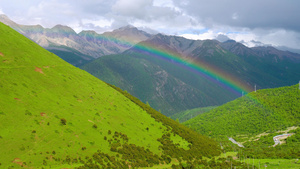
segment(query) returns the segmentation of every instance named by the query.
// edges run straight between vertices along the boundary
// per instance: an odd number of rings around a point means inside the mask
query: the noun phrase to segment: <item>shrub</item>
[[[61,124],[64,125],[66,125],[66,121],[67,123],[66,119],[62,118],[59,120],[61,120]]]

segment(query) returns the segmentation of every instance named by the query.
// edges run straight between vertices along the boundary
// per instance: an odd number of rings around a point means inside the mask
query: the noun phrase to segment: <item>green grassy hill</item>
[[[224,151],[239,151],[238,156],[241,158],[245,157],[256,158],[298,158],[300,155],[300,103],[300,94],[299,85],[270,89],[259,90],[257,91],[218,107],[208,112],[201,114],[196,117],[185,122],[183,124],[192,128],[199,133],[212,137],[220,141],[225,149]],[[273,147],[275,143],[272,137],[285,133],[293,133],[293,135],[280,141],[284,144]],[[239,148],[229,141],[227,137],[232,137],[238,142],[243,144],[246,148]]]
[[[83,167],[89,168],[97,165],[110,168],[122,168],[130,166],[149,166],[167,163],[174,160],[193,161],[195,157],[200,160],[202,156],[211,157],[219,154],[219,148],[215,142],[194,132],[157,112],[130,95],[99,80],[86,72],[74,67],[3,24],[0,23],[0,148],[0,168],[16,168],[25,167],[42,168]]]
[[[191,127],[200,133],[212,136],[230,136],[242,134],[248,134],[248,135],[261,133],[267,131],[274,131],[284,129],[288,127],[300,124],[300,91],[298,85],[278,88],[258,90],[257,92],[252,92],[245,96],[218,107],[206,113],[201,114],[194,118],[184,123],[186,125]]]

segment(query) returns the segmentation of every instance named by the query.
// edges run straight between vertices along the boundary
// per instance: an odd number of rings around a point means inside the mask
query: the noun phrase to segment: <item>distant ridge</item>
[[[71,48],[77,52],[86,55],[96,58],[106,55],[120,53],[131,47],[135,44],[144,40],[148,39],[151,35],[132,26],[131,25],[120,28],[111,32],[106,32],[102,34],[99,34],[95,32],[91,33],[88,31],[84,31],[78,34],[70,27],[61,25],[57,25],[50,29],[48,28],[44,28],[40,25],[34,26],[30,26],[20,25],[12,21],[5,15],[0,15],[0,21],[16,30],[20,33],[31,39],[46,49],[49,48],[52,50],[56,47],[56,50],[61,50],[61,48]],[[88,38],[85,37],[86,33],[90,33]],[[125,41],[126,45],[122,45]]]

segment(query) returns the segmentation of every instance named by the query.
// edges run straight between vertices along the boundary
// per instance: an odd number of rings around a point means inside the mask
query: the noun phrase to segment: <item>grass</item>
[[[300,164],[299,162],[295,163],[296,159],[254,159],[254,165],[259,168],[265,168],[263,167],[270,169],[298,169],[300,168]],[[251,160],[245,161],[249,164],[251,164]]]
[[[255,159],[242,157],[242,160],[238,159],[237,154],[239,153],[235,152],[227,152],[221,154],[220,157],[226,158],[230,156],[234,157],[234,159],[236,159],[245,163],[248,164],[249,168],[253,168],[253,163],[255,167],[260,168],[265,168],[265,164],[267,169],[299,169],[300,167],[300,162],[296,159]]]

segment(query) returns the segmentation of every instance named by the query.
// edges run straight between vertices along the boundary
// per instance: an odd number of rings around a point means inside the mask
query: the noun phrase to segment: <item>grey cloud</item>
[[[182,4],[181,0],[174,0],[174,3],[181,8],[188,14],[197,18],[201,22],[210,27],[219,24],[224,25],[228,25],[234,27],[246,27],[251,29],[258,28],[281,28],[300,32],[300,22],[298,22],[300,14],[300,1],[296,0],[283,1],[279,0],[223,0],[208,0],[210,1],[202,0],[190,0],[186,3]]]
[[[130,17],[142,19],[144,19],[146,15],[145,14],[150,7],[151,9],[152,4],[152,0],[146,0],[142,1],[138,0],[118,0],[112,7],[112,12],[118,15]]]

